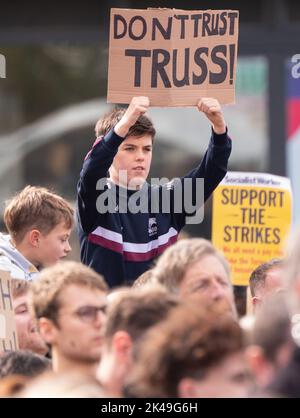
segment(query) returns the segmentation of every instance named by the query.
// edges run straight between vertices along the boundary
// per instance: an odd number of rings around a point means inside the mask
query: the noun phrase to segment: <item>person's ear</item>
[[[256,296],[252,297],[252,304],[254,309],[255,309],[261,305],[261,301],[262,302],[260,297]]]
[[[35,229],[34,229],[30,231],[28,235],[29,242],[33,247],[38,248],[39,246],[40,241],[41,237],[41,232]]]
[[[47,318],[43,317],[41,317],[38,322],[38,325],[39,331],[42,337],[47,344],[51,345],[56,342],[57,338],[57,334],[58,330],[57,326],[53,323],[53,321]]]
[[[196,387],[196,383],[194,379],[186,377],[187,378],[184,378],[179,382],[177,392],[178,390],[178,397],[181,398],[194,398],[199,397],[198,391],[197,391]]]
[[[114,350],[118,357],[118,358],[123,359],[128,358],[131,354],[132,347],[133,343],[131,338],[129,334],[125,331],[118,331],[114,334],[113,338],[113,342],[112,340]]]

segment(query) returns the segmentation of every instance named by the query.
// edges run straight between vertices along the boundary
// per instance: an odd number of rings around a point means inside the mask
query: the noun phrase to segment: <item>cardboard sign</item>
[[[18,345],[16,329],[15,320],[12,301],[11,288],[11,278],[8,272],[0,270],[0,353],[5,352],[18,350]]]
[[[213,220],[212,241],[215,246],[222,251],[229,262],[231,266],[233,285],[248,285],[249,278],[253,270],[261,264],[273,258],[277,258],[283,255],[285,240],[290,230],[292,219],[292,200],[290,180],[284,177],[261,173],[228,172],[223,180],[215,191],[213,197]]]
[[[151,106],[195,106],[201,97],[214,97],[221,103],[235,103],[235,80],[237,53],[239,12],[234,10],[219,10],[191,11],[171,9],[152,9],[144,10],[111,8],[110,27],[108,89],[107,101],[114,103],[130,103],[132,96],[149,96]]]

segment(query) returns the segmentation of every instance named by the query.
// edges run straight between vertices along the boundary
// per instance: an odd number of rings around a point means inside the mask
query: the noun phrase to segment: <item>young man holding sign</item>
[[[231,149],[231,141],[227,134],[226,124],[218,101],[212,98],[204,98],[198,102],[198,110],[204,113],[212,125],[212,135],[209,146],[200,165],[194,169],[184,177],[165,184],[149,185],[146,181],[150,168],[152,156],[152,149],[155,130],[146,113],[150,105],[148,97],[134,97],[127,109],[115,110],[98,122],[96,126],[96,133],[99,137],[85,159],[78,186],[78,229],[81,246],[81,260],[103,275],[111,287],[132,283],[136,278],[150,267],[156,257],[177,240],[178,233],[204,203],[225,175],[227,170],[227,164]]]

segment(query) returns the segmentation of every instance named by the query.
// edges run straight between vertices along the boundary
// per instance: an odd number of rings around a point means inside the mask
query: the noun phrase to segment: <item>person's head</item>
[[[282,275],[283,265],[283,259],[273,259],[269,261],[260,265],[252,272],[249,280],[249,284],[252,298],[252,303],[254,307],[260,306],[266,296],[272,293],[283,289],[284,287]]]
[[[48,352],[48,347],[38,331],[35,322],[30,313],[28,307],[28,294],[30,287],[30,282],[23,280],[11,279],[12,301],[16,324],[16,328],[18,340],[18,343],[20,350],[28,350],[34,353],[44,355]]]
[[[291,357],[294,346],[293,340],[291,334],[291,323],[288,310],[285,299],[285,295],[281,293],[272,293],[265,298],[260,308],[257,312],[252,332],[252,336],[250,345],[247,349],[247,356],[252,370],[255,377],[256,383],[259,388],[266,388],[281,370],[286,367]]]
[[[184,298],[196,293],[202,294],[209,300],[213,302],[224,298],[229,300],[234,308],[233,290],[230,279],[230,272],[228,263],[220,252],[207,240],[198,238],[181,240],[167,249],[158,260],[156,266],[153,271],[153,276],[160,283],[166,286],[170,291],[177,292]]]
[[[134,289],[130,288],[126,291],[124,290],[112,300],[108,307],[107,314],[107,320],[105,328],[105,345],[111,346],[114,337],[118,331],[125,331],[130,337],[132,341],[137,341],[145,332],[149,328],[167,316],[172,307],[178,306],[178,300],[176,296],[169,294],[164,287],[156,284]]]
[[[111,180],[116,184],[126,187],[134,188],[143,184],[148,176],[150,169],[152,157],[152,149],[154,137],[156,132],[151,120],[145,115],[141,115],[133,126],[130,128],[126,138],[119,147],[118,151],[109,170]],[[95,131],[97,137],[106,135],[121,119],[124,116],[126,109],[122,108],[116,108],[101,119],[96,124]]]
[[[42,373],[51,367],[51,363],[49,359],[29,351],[14,351],[3,354],[0,358],[0,378],[2,378],[11,375],[20,375],[29,377],[33,377],[38,375]]]
[[[139,288],[150,285],[154,282],[153,279],[153,271],[151,268],[140,275],[133,283],[132,288]]]
[[[148,329],[162,320],[167,316],[171,309],[178,305],[178,300],[174,295],[170,295],[163,287],[157,285],[153,286],[127,290],[115,295],[112,301],[108,305],[108,313],[105,331],[104,348],[97,374],[98,378],[110,393],[120,395],[122,384],[125,378],[130,372],[134,358],[135,352],[137,346]]]
[[[59,263],[43,271],[38,279],[32,285],[30,291],[30,306],[38,323],[41,334],[46,342],[52,347],[53,365],[55,372],[70,368],[70,364],[74,367],[89,367],[95,365],[100,359],[103,337],[103,327],[105,320],[106,294],[107,286],[102,276],[88,267],[76,262],[68,261]]]
[[[136,365],[124,388],[125,395],[136,397],[231,397],[246,396],[249,386],[249,374],[243,354],[243,341],[242,332],[237,322],[229,315],[212,306],[204,309],[199,304],[185,303],[171,311],[167,319],[151,329],[138,348]]]
[[[30,262],[39,267],[45,267],[53,264],[66,256],[70,251],[69,239],[73,224],[74,211],[71,206],[66,200],[54,193],[42,187],[27,186],[7,203],[4,213],[4,221],[13,242],[16,247]]]

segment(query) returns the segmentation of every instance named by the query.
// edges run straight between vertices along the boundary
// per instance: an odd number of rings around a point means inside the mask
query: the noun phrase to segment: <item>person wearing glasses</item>
[[[43,270],[39,278],[30,288],[29,303],[31,311],[37,322],[42,337],[51,348],[53,368],[54,372],[66,372],[70,371],[95,376],[96,368],[101,356],[105,318],[107,286],[102,276],[78,262],[65,261]]]

